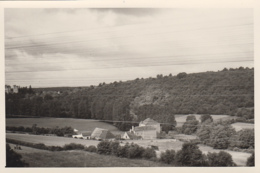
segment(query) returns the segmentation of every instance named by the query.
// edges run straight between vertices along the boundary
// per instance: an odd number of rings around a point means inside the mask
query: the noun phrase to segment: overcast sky
[[[124,81],[139,78],[154,77],[158,74],[169,75],[175,75],[181,72],[187,73],[222,70],[224,68],[253,67],[253,9],[136,9],[131,9],[5,9],[5,62],[6,84],[13,85],[40,87],[69,86],[82,86],[97,85],[102,82],[108,83],[120,80]]]

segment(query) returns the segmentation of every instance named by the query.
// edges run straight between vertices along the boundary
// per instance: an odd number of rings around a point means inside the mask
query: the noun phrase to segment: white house
[[[84,139],[91,139],[91,131],[80,131],[82,132],[78,132],[77,135],[72,135],[73,138]]]
[[[143,139],[156,139],[161,131],[160,123],[157,122],[152,119],[148,118],[143,121],[140,122],[138,127],[134,127],[134,125],[131,130],[130,128],[130,133],[132,133],[137,136],[140,136],[142,140]]]

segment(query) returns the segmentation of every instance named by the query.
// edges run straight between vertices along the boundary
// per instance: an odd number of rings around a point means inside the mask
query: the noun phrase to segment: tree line
[[[171,119],[176,114],[224,114],[242,117],[247,120],[254,119],[254,69],[244,68],[225,70],[215,72],[194,73],[192,74],[181,73],[175,76],[171,75],[159,75],[155,78],[150,77],[145,79],[142,78],[124,82],[114,82],[109,84],[103,83],[97,86],[74,88],[64,88],[60,94],[53,94],[50,88],[46,89],[32,89],[34,93],[27,91],[20,92],[16,94],[6,94],[6,115],[27,115],[47,117],[64,117],[88,119],[108,120],[117,121],[141,121],[149,117],[161,123],[167,123],[169,118]],[[122,130],[128,129],[131,124],[123,123],[114,123]],[[52,90],[57,90],[57,87]]]

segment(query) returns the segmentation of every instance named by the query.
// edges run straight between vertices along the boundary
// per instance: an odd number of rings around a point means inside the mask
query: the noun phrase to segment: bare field
[[[186,121],[187,116],[190,116],[188,115],[175,115],[175,118],[177,123],[177,127],[181,127]],[[233,117],[229,115],[211,115],[214,121],[224,120],[236,118],[237,117]],[[200,120],[201,115],[196,114],[192,114],[190,115],[194,115],[199,122]]]
[[[248,123],[242,123],[238,122],[233,124],[232,123],[232,127],[234,127],[236,131],[239,131],[243,129],[254,129],[254,124]]]
[[[110,124],[94,120],[88,119],[82,119],[64,118],[7,118],[6,121],[6,126],[17,126],[32,127],[33,124],[37,124],[38,127],[52,128],[57,126],[62,127],[69,126],[78,130],[83,131],[93,131],[96,127],[101,128],[107,129],[114,132],[119,132],[119,130],[114,126]]]

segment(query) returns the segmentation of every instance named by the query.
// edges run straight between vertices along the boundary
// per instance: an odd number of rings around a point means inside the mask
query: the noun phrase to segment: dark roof
[[[140,122],[145,125],[152,125],[159,124],[159,123],[150,118],[145,119],[144,121]]]
[[[145,131],[152,130],[156,130],[156,128],[155,127],[147,126],[138,126],[140,127],[135,127],[135,129],[133,130],[138,131]]]
[[[82,136],[91,136],[92,132],[90,131],[82,131],[81,134],[82,132]]]
[[[115,136],[109,131],[107,129],[95,128],[96,129],[92,132],[91,137],[93,138],[108,139],[115,138]]]

